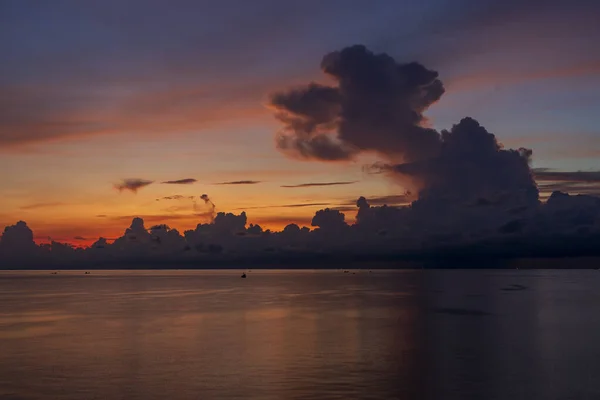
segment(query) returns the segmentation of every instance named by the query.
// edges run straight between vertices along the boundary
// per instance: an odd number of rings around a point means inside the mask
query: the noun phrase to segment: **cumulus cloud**
[[[278,148],[291,155],[307,159],[328,160],[350,159],[360,152],[375,152],[391,160],[409,162],[435,154],[440,144],[437,132],[426,127],[426,119],[423,113],[443,95],[444,89],[437,72],[428,69],[416,62],[399,63],[387,54],[375,54],[359,44],[325,55],[321,63],[321,69],[336,81],[337,86],[327,86],[314,83],[271,94],[270,102],[275,116],[283,125],[283,129],[278,133],[276,141]]]
[[[281,262],[309,256],[334,255],[340,259],[352,259],[356,257],[439,257],[444,254],[497,256],[600,255],[600,198],[587,195],[571,195],[558,191],[553,192],[547,202],[540,202],[536,177],[542,185],[592,185],[600,182],[598,172],[563,172],[530,169],[532,151],[528,149],[505,149],[494,135],[472,118],[463,118],[450,129],[439,132],[429,128],[423,112],[443,94],[443,86],[436,73],[417,63],[400,64],[387,55],[372,53],[362,46],[354,46],[324,56],[321,68],[337,82],[332,86],[312,84],[273,94],[270,103],[283,127],[277,142],[280,149],[296,157],[319,160],[349,159],[363,152],[375,153],[382,159],[367,171],[384,173],[412,189],[403,194],[377,197],[359,197],[352,209],[346,204],[331,207],[326,203],[304,203],[281,205],[277,207],[325,206],[308,222],[314,230],[291,223],[290,218],[275,214],[262,220],[286,227],[280,232],[265,230],[259,225],[249,225],[245,211],[239,214],[219,212],[207,194],[198,197],[168,196],[156,200],[198,199],[204,202],[209,211],[181,217],[208,217],[209,223],[199,223],[196,228],[182,233],[163,224],[166,220],[180,217],[157,215],[133,218],[130,227],[112,244],[100,240],[82,253],[53,242],[45,254],[108,260],[137,260],[141,262],[188,262],[198,266],[198,260],[221,261],[234,264],[250,260]],[[5,229],[0,248],[4,256],[9,251],[31,252],[36,248],[31,231],[23,221]],[[288,188],[315,187],[353,184],[345,181],[308,183],[281,186]],[[135,191],[153,182],[138,180],[125,180],[119,189]],[[350,226],[346,221],[345,210],[356,210],[356,223]],[[161,223],[147,229],[145,223]]]
[[[252,185],[261,183],[261,181],[249,180],[238,180],[240,181],[235,181],[223,182],[215,183],[215,185]]]
[[[449,201],[466,202],[479,200],[498,201],[506,200],[533,203],[537,202],[538,191],[529,164],[532,153],[529,149],[504,150],[493,134],[488,131],[472,118],[464,118],[449,131],[442,131],[440,152],[434,157],[410,163],[394,165],[390,169],[400,176],[408,177],[415,186],[419,188],[419,199],[424,200],[431,199]]]
[[[135,193],[139,190],[153,183],[153,181],[143,179],[135,178],[131,178],[129,179],[125,179],[120,183],[114,185],[115,189],[121,192],[125,190]]]
[[[294,188],[315,187],[329,186],[348,185],[353,184],[357,182],[358,181],[339,181],[337,182],[314,182],[306,183],[291,185],[281,185],[282,188]]]
[[[386,172],[418,196],[421,209],[426,204],[452,201],[458,203],[473,202],[481,199],[497,202],[509,198],[513,202],[535,203],[538,199],[538,190],[529,164],[532,153],[529,149],[508,150],[503,148],[494,135],[472,118],[464,118],[450,129],[439,132],[428,127],[424,112],[444,94],[444,87],[437,73],[416,62],[399,63],[387,54],[376,54],[361,46],[352,46],[326,55],[321,62],[321,68],[337,82],[337,87],[312,84],[273,94],[270,102],[275,111],[275,117],[284,125],[278,140],[279,148],[302,154],[306,159],[329,159],[318,155],[319,147],[310,142],[316,138],[327,137],[344,149],[351,149],[350,156],[365,152],[376,152],[383,160],[371,168],[369,172]],[[296,145],[282,146],[286,140]]]
[[[345,221],[345,215],[340,211],[327,208],[317,211],[311,222],[311,226],[319,227],[319,228],[327,230],[337,230],[341,229],[347,225]]]
[[[311,230],[289,222],[289,218],[281,218],[283,230],[279,232],[267,230],[258,225],[248,225],[248,217],[244,211],[239,214],[219,212],[207,223],[199,223],[196,228],[182,233],[164,224],[165,220],[173,219],[171,215],[122,216],[117,219],[132,221],[130,225],[112,244],[102,238],[86,249],[78,249],[53,241],[48,245],[36,246],[32,232],[23,221],[6,228],[0,242],[0,262],[13,263],[17,260],[30,260],[33,267],[48,267],[54,265],[80,267],[86,262],[112,265],[116,262],[137,263],[141,265],[190,263],[196,266],[214,266],[218,262],[240,265],[256,262],[263,266],[265,262],[279,263],[300,261],[329,255],[341,260],[390,258],[405,259],[439,257],[443,255],[520,257],[529,256],[600,255],[600,198],[583,195],[574,196],[555,191],[546,203],[509,208],[491,201],[481,201],[461,206],[451,202],[439,212],[431,208],[423,208],[417,200],[409,206],[372,205],[365,197],[358,198],[354,208],[357,212],[355,225],[348,225],[345,214],[334,208],[320,209],[308,223],[316,229]],[[75,240],[88,240],[78,236]]]
[[[184,178],[186,179],[173,180],[160,182],[163,184],[174,184],[181,185],[192,184],[197,182],[197,179],[191,178]]]
[[[28,259],[34,257],[39,254],[39,249],[35,243],[33,232],[24,221],[18,221],[16,224],[5,227],[2,235],[0,238],[0,260],[5,259],[9,261],[23,259]]]

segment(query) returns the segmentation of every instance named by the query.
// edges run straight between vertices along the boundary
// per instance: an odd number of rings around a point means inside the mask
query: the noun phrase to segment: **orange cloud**
[[[66,203],[58,202],[48,202],[44,203],[37,203],[26,205],[19,208],[22,210],[31,210],[43,208],[49,208],[66,205],[64,204]]]
[[[159,91],[150,91],[143,87],[131,89],[132,94],[124,95],[116,88],[104,91],[54,87],[0,87],[5,94],[0,102],[0,143],[4,149],[42,141],[50,141],[83,136],[112,134],[125,132],[149,134],[172,133],[199,130],[221,124],[235,124],[249,119],[270,118],[269,113],[261,106],[262,95],[271,89],[269,84],[260,82],[252,85],[229,86],[188,89],[178,88]]]

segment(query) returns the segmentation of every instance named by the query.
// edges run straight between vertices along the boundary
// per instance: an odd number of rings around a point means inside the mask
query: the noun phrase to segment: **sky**
[[[0,196],[0,227],[25,219],[40,242],[50,238],[73,243],[90,243],[98,237],[118,237],[134,216],[142,216],[147,224],[166,223],[183,231],[205,221],[207,206],[198,196],[207,193],[218,211],[247,212],[249,221],[276,230],[292,222],[308,226],[316,209],[353,206],[359,196],[392,199],[408,190],[404,183],[366,172],[364,166],[379,161],[378,155],[368,151],[346,160],[318,161],[293,157],[275,141],[284,126],[273,111],[272,94],[312,82],[331,84],[331,78],[320,68],[324,55],[359,43],[376,53],[386,53],[401,63],[416,61],[437,72],[446,92],[424,112],[424,123],[435,129],[449,129],[464,117],[473,116],[507,148],[533,148],[532,167],[566,172],[599,170],[600,138],[598,111],[600,107],[600,54],[598,50],[600,4],[591,0],[517,0],[331,1],[284,2],[271,0],[241,1],[66,1],[0,0]],[[124,179],[140,179],[138,190],[118,190]]]

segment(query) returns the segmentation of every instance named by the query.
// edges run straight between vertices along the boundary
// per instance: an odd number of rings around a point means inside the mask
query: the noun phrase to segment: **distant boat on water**
[[[243,273],[241,276],[241,278],[246,278],[246,273]]]

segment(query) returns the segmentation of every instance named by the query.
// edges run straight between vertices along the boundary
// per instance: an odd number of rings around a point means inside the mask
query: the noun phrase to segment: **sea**
[[[0,399],[182,399],[566,399],[600,399],[600,271],[594,270],[341,270],[270,270],[34,271],[0,271]]]

